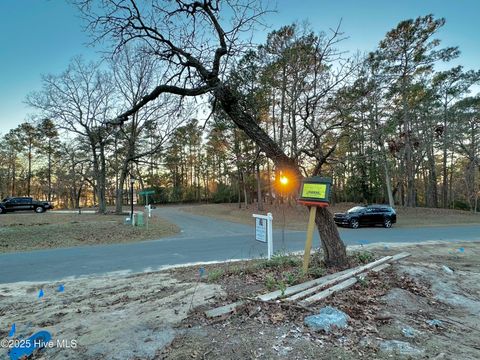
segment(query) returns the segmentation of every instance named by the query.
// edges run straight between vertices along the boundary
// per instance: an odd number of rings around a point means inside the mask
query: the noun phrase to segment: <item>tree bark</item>
[[[96,194],[98,202],[98,212],[102,214],[106,214],[106,169],[105,148],[105,144],[101,143],[98,144],[99,148],[99,153],[97,153],[96,148],[96,144],[94,140],[91,140],[92,151],[93,159],[93,165],[94,169],[96,184]]]
[[[51,202],[52,192],[52,153],[53,151],[51,143],[51,139],[49,139],[48,142],[48,194],[47,199],[50,203]]]
[[[447,209],[448,205],[448,170],[447,165],[448,151],[447,144],[448,146],[447,139],[447,118],[446,109],[445,107],[444,112],[443,145],[442,174],[443,178],[442,185],[442,206]]]
[[[347,264],[346,248],[340,237],[337,227],[333,220],[333,216],[327,208],[319,207],[316,212],[315,220],[321,241],[322,248],[324,252],[324,259],[327,266],[341,267]]]
[[[389,171],[388,166],[387,160],[385,155],[383,155],[383,159],[385,176],[385,181],[387,193],[389,201],[389,205],[392,207],[394,207],[394,200],[392,190],[390,175]]]

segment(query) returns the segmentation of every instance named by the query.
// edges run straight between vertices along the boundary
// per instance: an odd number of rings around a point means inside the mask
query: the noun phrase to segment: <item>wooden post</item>
[[[309,221],[308,223],[306,239],[304,254],[303,269],[304,274],[307,274],[310,259],[310,255],[312,244],[314,227],[315,225],[315,219],[317,207],[315,206],[311,206],[310,209]]]

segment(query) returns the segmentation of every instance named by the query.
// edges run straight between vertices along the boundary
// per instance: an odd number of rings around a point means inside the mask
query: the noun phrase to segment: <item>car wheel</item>
[[[392,223],[390,218],[385,218],[383,224],[385,228],[390,228],[392,227]]]
[[[359,223],[358,219],[354,219],[350,220],[350,227],[354,229],[357,229],[359,227]]]
[[[38,207],[36,207],[35,210],[36,213],[42,213],[46,210],[42,207],[40,206]]]
[[[1,206],[0,208],[0,214],[4,214],[5,212],[3,208]]]

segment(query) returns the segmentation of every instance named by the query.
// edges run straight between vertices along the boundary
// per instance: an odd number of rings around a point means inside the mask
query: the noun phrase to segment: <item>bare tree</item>
[[[237,54],[246,45],[240,41],[240,36],[245,30],[249,30],[264,11],[259,7],[262,3],[254,0],[238,1],[167,1],[105,0],[101,2],[95,2],[91,0],[78,0],[77,4],[89,21],[89,26],[99,39],[109,39],[114,41],[114,48],[117,52],[129,42],[140,42],[147,53],[152,54],[165,64],[161,83],[133,107],[121,114],[111,123],[118,125],[124,123],[141,108],[164,93],[170,93],[185,97],[211,94],[215,101],[239,128],[245,132],[274,163],[298,183],[302,176],[300,169],[293,158],[286,155],[285,151],[257,124],[255,120],[245,109],[240,98],[224,79],[229,60]],[[346,265],[346,251],[330,212],[326,209],[321,208],[316,220],[325,253],[325,260],[328,265]],[[229,24],[222,16],[232,14]]]
[[[116,153],[121,155],[119,177],[116,194],[116,213],[122,213],[123,188],[128,174],[132,172],[133,163],[141,159],[158,153],[174,130],[182,120],[178,113],[178,109],[173,106],[171,96],[165,94],[144,106],[131,116],[128,121],[121,126],[116,133],[116,140],[120,142],[120,148],[116,148]],[[119,100],[123,109],[129,109],[133,107],[152,90],[156,80],[157,64],[154,58],[150,56],[142,56],[141,52],[127,46],[112,59],[111,64]],[[145,143],[149,137],[149,144]]]
[[[111,78],[106,72],[100,70],[101,63],[93,63],[87,64],[79,57],[73,59],[67,70],[60,75],[49,75],[43,76],[43,90],[32,93],[27,97],[27,103],[31,106],[42,111],[44,116],[53,119],[59,128],[76,134],[89,145],[95,178],[94,186],[100,213],[106,213],[106,156],[107,146],[112,130],[105,125],[112,117],[112,100],[113,96]]]

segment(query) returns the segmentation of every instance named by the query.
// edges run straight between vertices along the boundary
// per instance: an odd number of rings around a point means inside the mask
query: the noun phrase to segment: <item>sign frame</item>
[[[313,176],[315,177],[306,178],[302,179],[300,190],[300,196],[298,202],[304,205],[309,206],[328,206],[330,202],[331,187],[332,181],[330,178],[321,177],[319,176]]]

